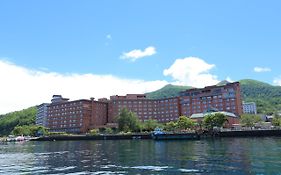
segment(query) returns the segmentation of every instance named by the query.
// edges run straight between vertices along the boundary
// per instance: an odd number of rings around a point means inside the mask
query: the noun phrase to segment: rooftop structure
[[[51,102],[53,103],[57,103],[66,102],[70,99],[66,98],[64,98],[60,95],[53,95]]]
[[[219,113],[223,114],[227,117],[227,121],[225,125],[225,127],[229,128],[234,126],[235,125],[239,124],[239,117],[234,114],[230,112],[222,111],[218,111],[216,112],[212,112],[200,113],[192,114],[190,118],[195,121],[197,122],[201,122],[207,115],[211,115]]]

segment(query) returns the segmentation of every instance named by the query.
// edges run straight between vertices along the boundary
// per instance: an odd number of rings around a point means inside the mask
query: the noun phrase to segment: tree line
[[[222,127],[225,123],[227,120],[227,116],[221,113],[218,113],[206,115],[202,121],[198,123],[186,116],[180,116],[178,120],[169,122],[164,124],[165,123],[160,123],[155,120],[150,119],[146,121],[142,122],[139,119],[135,113],[125,108],[121,110],[119,116],[118,114],[117,119],[118,127],[119,131],[128,132],[134,132],[153,131],[156,127],[161,128],[167,131],[183,131],[194,130],[200,128],[208,129],[209,130],[215,127]]]
[[[146,132],[150,132],[157,128],[161,128],[167,131],[178,132],[183,131],[187,131],[199,129],[203,129],[210,130],[215,127],[219,128],[223,126],[227,121],[227,117],[221,113],[217,113],[205,116],[203,120],[199,122],[196,122],[186,116],[180,116],[178,120],[165,123],[160,123],[152,119],[142,122],[135,113],[124,108],[117,117],[116,121],[118,124],[118,128],[102,128],[98,130],[96,129],[90,131],[90,134],[96,134],[103,133],[110,134],[115,133]],[[18,135],[25,135],[36,136],[40,135],[61,134],[67,134],[65,133],[49,133],[47,128],[40,126],[36,126],[35,123],[36,108],[32,107],[21,111],[15,112],[0,116],[0,133],[2,136],[11,134]],[[243,114],[240,119],[241,125],[245,127],[253,127],[257,124],[262,124],[263,122],[260,116],[258,115]],[[281,127],[281,117],[276,113],[271,121],[273,126]]]

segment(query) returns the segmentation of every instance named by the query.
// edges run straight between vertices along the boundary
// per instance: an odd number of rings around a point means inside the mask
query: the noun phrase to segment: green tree
[[[27,127],[31,128],[30,129],[30,135],[33,136],[40,136],[44,135],[43,136],[48,134],[49,133],[47,128],[43,126],[35,125],[31,125]]]
[[[272,125],[275,126],[281,126],[281,118],[279,117],[274,117],[272,120]]]
[[[12,112],[4,115],[0,115],[0,135],[7,135],[11,133],[16,126],[33,125],[35,125],[35,119],[37,111],[36,107],[30,107],[32,108],[25,109],[21,111]]]
[[[130,132],[134,131],[132,132],[140,131],[141,127],[141,124],[136,114],[130,111],[129,111],[125,108],[123,108],[120,113],[117,117],[118,127],[119,131]]]
[[[167,123],[166,123],[164,127],[164,130],[169,131],[175,131],[177,128],[177,123],[172,121],[171,121]]]
[[[29,135],[29,131],[27,130],[22,126],[16,126],[11,133],[14,135],[18,136],[19,135]]]
[[[99,130],[97,129],[93,129],[89,131],[89,134],[92,135],[98,135],[99,134]]]
[[[195,122],[191,119],[185,116],[180,116],[177,122],[177,127],[182,130],[185,130],[189,128],[191,129],[192,128],[195,126]]]
[[[251,114],[245,114],[241,115],[240,123],[244,126],[248,127],[252,127],[256,124],[255,123],[261,122],[261,120],[260,116]]]
[[[215,127],[222,127],[227,120],[227,119],[226,115],[225,115],[221,113],[217,113],[213,114],[209,114],[204,117],[203,122],[204,127],[210,130],[214,128]]]
[[[105,133],[108,134],[112,134],[113,133],[113,129],[108,127],[106,128],[105,129]]]
[[[148,120],[143,122],[142,127],[143,125],[142,129],[146,131],[152,131],[156,128],[158,127],[162,128],[163,127],[159,122],[158,124],[157,120],[154,120],[150,119]]]
[[[43,127],[44,126],[33,125],[27,126],[29,125],[25,125],[21,126],[16,126],[11,133],[14,135],[23,135],[28,136],[26,135],[33,136],[39,136],[48,134],[47,128]]]

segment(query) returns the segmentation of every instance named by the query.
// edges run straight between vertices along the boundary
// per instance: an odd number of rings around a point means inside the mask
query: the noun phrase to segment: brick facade
[[[183,115],[190,116],[193,114],[198,113],[202,113],[207,111],[211,108],[215,108],[219,111],[225,111],[233,113],[239,116],[242,114],[242,103],[240,89],[240,85],[237,81],[233,83],[229,83],[225,85],[221,86],[209,86],[204,88],[198,89],[191,89],[181,92],[180,95],[181,114]]]
[[[150,99],[146,99],[146,96],[142,94],[143,95],[139,98],[137,94],[133,99],[133,94],[129,94],[125,96],[111,96],[109,104],[109,112],[108,121],[111,123],[115,122],[115,119],[118,115],[121,110],[121,109],[125,108],[133,112],[138,116],[141,121],[145,121],[151,119],[158,120],[156,121],[162,122],[166,122],[176,120],[179,116],[179,102],[178,97],[172,98],[160,99],[154,100]]]
[[[90,129],[102,127],[110,123],[116,122],[116,117],[120,113],[121,109],[126,108],[135,113],[142,122],[151,119],[153,119],[163,123],[177,120],[182,115],[190,116],[197,113],[203,113],[207,111],[211,108],[215,108],[219,111],[224,111],[233,113],[239,116],[242,114],[242,103],[240,91],[240,86],[238,82],[234,82],[221,86],[210,86],[199,89],[191,89],[181,92],[178,97],[159,99],[147,99],[145,94],[128,94],[125,96],[111,96],[109,100],[105,98],[100,99],[97,101],[93,98],[90,100],[85,100],[67,101],[70,99],[63,98],[59,95],[54,95],[51,104],[48,105],[47,126],[52,131],[57,131],[77,133],[84,133],[89,131]]]
[[[55,101],[52,100],[52,103],[48,107],[48,115],[47,119],[48,123],[47,127],[50,128],[50,131],[57,132],[84,133],[86,133],[89,129],[94,128],[100,125],[105,125],[107,116],[107,103],[90,100],[85,100],[69,101],[66,99],[61,98],[61,100]]]

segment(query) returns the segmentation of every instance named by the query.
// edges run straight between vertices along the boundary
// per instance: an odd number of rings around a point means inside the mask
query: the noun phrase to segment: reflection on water
[[[108,140],[102,141],[66,141],[44,142],[6,143],[0,144],[0,174],[76,174],[145,174],[242,174],[281,174],[281,138],[275,137],[270,137],[266,138],[231,138],[190,141],[164,141],[142,140],[128,140],[112,141]]]

